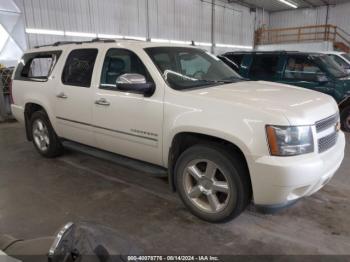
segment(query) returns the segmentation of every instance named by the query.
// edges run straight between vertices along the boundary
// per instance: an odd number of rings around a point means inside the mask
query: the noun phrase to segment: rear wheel
[[[223,222],[234,218],[244,211],[250,200],[251,193],[247,169],[242,162],[233,156],[233,157],[222,147],[214,145],[197,145],[186,150],[180,157],[176,164],[175,170],[177,189],[181,198],[185,204],[193,214],[207,221],[214,222]]]
[[[32,137],[33,143],[38,152],[45,157],[52,158],[61,155],[63,152],[63,148],[45,112],[41,111],[38,111],[32,114],[31,121],[31,127]]]
[[[341,120],[342,130],[346,132],[350,132],[350,106],[348,106],[342,110],[341,113]]]

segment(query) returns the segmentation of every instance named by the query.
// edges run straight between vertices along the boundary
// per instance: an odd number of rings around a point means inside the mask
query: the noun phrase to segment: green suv
[[[276,51],[274,52],[228,52],[218,57],[229,66],[238,72],[242,77],[252,80],[260,80],[276,82],[303,87],[322,92],[330,95],[338,102],[341,118],[342,129],[350,133],[350,75],[346,72],[330,57],[326,55],[317,53]]]

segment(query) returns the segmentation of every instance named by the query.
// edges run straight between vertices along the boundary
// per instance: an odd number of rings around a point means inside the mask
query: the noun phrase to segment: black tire
[[[342,130],[346,132],[350,132],[350,106],[345,107],[343,110],[342,110],[340,114],[341,118],[341,124]]]
[[[187,208],[196,216],[206,221],[210,222],[219,223],[228,221],[236,217],[242,213],[251,201],[252,189],[248,170],[245,163],[237,153],[231,152],[229,153],[224,147],[214,144],[209,144],[207,145],[196,145],[191,147],[181,154],[175,166],[175,176],[176,187],[181,199]],[[193,202],[186,189],[184,179],[188,179],[185,174],[185,169],[196,159],[205,159],[209,160],[219,167],[222,171],[226,173],[227,181],[229,188],[230,196],[225,207],[220,212],[206,212],[197,207]]]
[[[63,152],[63,147],[50,122],[47,115],[44,111],[38,111],[33,113],[30,120],[30,125],[33,143],[38,152],[43,156],[47,158],[53,158],[59,156],[64,153]],[[42,150],[37,144],[35,140],[34,133],[33,128],[34,130],[34,125],[37,121],[41,121],[46,127],[47,129],[47,133],[49,141],[48,145],[46,150]]]

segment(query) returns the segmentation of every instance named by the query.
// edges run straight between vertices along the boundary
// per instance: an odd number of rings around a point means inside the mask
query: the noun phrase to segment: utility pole
[[[215,47],[215,0],[212,0],[212,8],[211,25],[211,45],[212,43],[211,50],[211,51],[214,55]]]
[[[150,38],[150,28],[149,13],[149,0],[146,0],[146,37],[147,41],[148,41],[152,40]]]
[[[328,25],[329,19],[329,12],[330,6],[331,5],[327,4],[326,17],[326,25]]]

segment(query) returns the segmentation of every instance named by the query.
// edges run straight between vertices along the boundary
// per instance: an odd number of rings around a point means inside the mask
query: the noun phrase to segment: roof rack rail
[[[59,41],[52,44],[36,46],[33,48],[40,48],[45,47],[58,46],[72,44],[76,44],[93,43],[101,42],[106,43],[112,43],[117,42],[113,39],[108,39],[98,38],[94,38],[94,39],[87,41]]]
[[[121,39],[120,40],[134,41],[141,42],[146,42],[144,40],[132,38],[124,37]]]
[[[79,44],[83,42],[75,41],[59,41],[52,44],[42,45],[35,46],[35,48],[48,47],[53,46],[57,46],[71,44]]]
[[[114,43],[117,41],[113,39],[103,38],[95,38],[90,41],[91,42],[97,42],[110,43]]]

